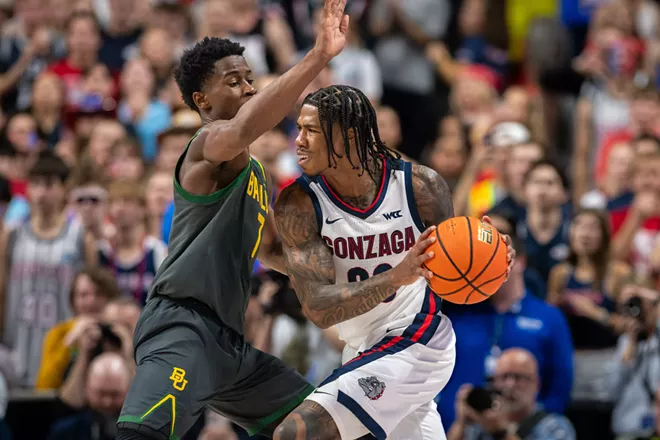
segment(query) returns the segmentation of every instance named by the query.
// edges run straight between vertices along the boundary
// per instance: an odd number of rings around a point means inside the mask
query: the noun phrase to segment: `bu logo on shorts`
[[[175,367],[174,366],[172,374],[169,379],[173,381],[173,386],[176,390],[180,391],[184,390],[188,382],[185,378],[185,374],[186,374],[185,370]]]
[[[358,383],[364,392],[367,397],[372,400],[376,400],[381,397],[386,387],[384,383],[378,380],[374,375],[370,377],[358,379]]]

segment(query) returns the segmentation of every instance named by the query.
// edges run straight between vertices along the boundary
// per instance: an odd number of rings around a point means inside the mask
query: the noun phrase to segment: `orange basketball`
[[[495,227],[473,217],[456,217],[445,221],[438,226],[435,232],[437,240],[426,251],[434,251],[434,257],[425,263],[425,267],[433,273],[434,277],[427,281],[431,289],[443,299],[456,304],[474,304],[485,300],[495,293],[505,281],[507,266],[507,246]]]

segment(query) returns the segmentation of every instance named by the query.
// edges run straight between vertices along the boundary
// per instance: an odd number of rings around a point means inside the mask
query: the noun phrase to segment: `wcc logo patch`
[[[372,400],[378,400],[382,395],[386,387],[384,383],[378,380],[375,376],[358,379],[358,383],[364,392],[367,397]]]

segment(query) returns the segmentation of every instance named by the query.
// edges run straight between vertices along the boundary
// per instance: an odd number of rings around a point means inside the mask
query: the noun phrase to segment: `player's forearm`
[[[396,292],[402,286],[396,282],[389,271],[359,282],[327,285],[313,285],[309,284],[300,290],[296,290],[303,306],[309,317],[318,327],[325,329],[368,312],[377,306]],[[290,275],[294,286],[298,285],[295,275]]]
[[[305,58],[242,106],[236,115],[230,122],[224,121],[210,126],[209,139],[205,144],[216,150],[219,144],[229,151],[216,152],[210,151],[205,151],[205,158],[213,162],[222,162],[233,158],[244,150],[261,135],[276,126],[289,112],[306,88],[319,74],[330,60],[312,48]]]

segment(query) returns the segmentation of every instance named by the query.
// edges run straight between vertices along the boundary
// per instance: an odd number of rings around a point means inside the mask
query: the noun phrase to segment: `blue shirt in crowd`
[[[162,222],[162,240],[165,244],[169,244],[169,238],[173,219],[174,213],[174,202],[172,201],[169,205],[164,214]]]
[[[548,414],[534,426],[529,435],[525,436],[522,440],[548,440],[550,439],[575,440],[576,436],[575,430],[570,422],[565,416],[557,414]],[[463,440],[492,440],[493,438],[478,425],[469,425],[466,430]]]
[[[522,300],[513,306],[509,312],[499,314],[488,301],[469,306],[459,306],[444,302],[442,311],[451,319],[456,336],[456,362],[452,377],[438,398],[438,409],[441,414],[444,425],[448,430],[455,418],[455,397],[460,386],[465,383],[482,386],[493,372],[496,356],[504,350],[516,347],[524,348],[533,354],[538,362],[541,381],[539,401],[547,412],[562,413],[569,401],[573,378],[573,346],[567,322],[559,309],[544,302],[527,291]]]

